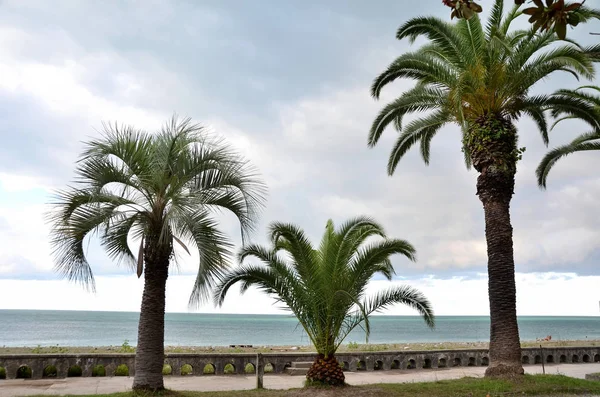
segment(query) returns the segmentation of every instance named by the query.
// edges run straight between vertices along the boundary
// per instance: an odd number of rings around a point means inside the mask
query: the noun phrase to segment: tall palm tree
[[[495,0],[488,23],[484,27],[478,16],[452,24],[434,17],[419,17],[406,22],[397,32],[397,39],[409,38],[412,42],[422,35],[430,41],[415,51],[400,55],[372,84],[372,95],[378,99],[383,87],[399,78],[407,78],[417,81],[415,86],[384,107],[373,122],[368,139],[369,146],[376,145],[385,129],[392,123],[400,133],[389,157],[388,174],[393,175],[400,160],[414,144],[419,143],[424,163],[429,164],[431,139],[446,125],[453,123],[462,127],[463,150],[467,168],[473,166],[478,172],[477,193],[484,207],[488,262],[490,314],[491,320],[490,353],[491,362],[485,374],[495,376],[523,374],[516,311],[516,296],[512,233],[509,209],[514,189],[514,178],[522,151],[517,144],[518,138],[515,123],[521,116],[527,115],[535,121],[545,143],[548,139],[545,110],[571,107],[574,101],[564,98],[560,101],[544,95],[530,96],[530,91],[535,84],[559,71],[586,78],[594,77],[593,62],[599,47],[583,48],[571,40],[559,41],[551,31],[539,34],[532,31],[511,30],[512,23],[520,13],[518,5],[504,16],[503,0]],[[427,113],[405,125],[402,120],[406,114]],[[580,8],[579,14],[588,17],[599,16],[598,12]]]
[[[232,245],[226,235],[220,230],[214,215],[216,210],[229,210],[239,219],[243,237],[250,230],[263,201],[265,188],[248,164],[222,142],[209,138],[204,128],[187,119],[180,122],[175,117],[154,135],[127,126],[104,125],[103,137],[88,143],[76,167],[77,184],[59,192],[50,217],[53,229],[52,243],[55,248],[56,270],[68,279],[77,281],[94,289],[94,277],[84,248],[89,236],[96,234],[107,253],[113,259],[137,270],[138,278],[144,273],[144,287],[139,324],[133,389],[163,390],[165,288],[171,261],[176,258],[173,246],[178,245],[189,254],[192,248],[199,254],[198,271],[189,304],[196,303],[205,298],[217,279],[222,276],[230,258]],[[133,239],[138,241],[137,260],[130,245]]]
[[[560,101],[566,100],[579,102],[579,106],[571,109],[556,109],[555,116],[565,115],[554,124],[567,119],[579,119],[589,123],[593,130],[582,134],[569,143],[555,148],[548,152],[541,161],[536,171],[538,179],[538,183],[541,188],[546,188],[547,178],[550,171],[559,159],[573,153],[587,151],[600,151],[600,95],[593,95],[581,91],[587,89],[594,90],[600,92],[600,88],[595,86],[585,86],[575,90],[559,90],[554,96]]]
[[[309,381],[338,385],[344,385],[344,375],[335,357],[335,353],[340,345],[352,330],[359,326],[365,330],[367,341],[370,333],[369,316],[396,303],[405,304],[417,310],[429,327],[434,327],[434,315],[430,304],[424,295],[409,286],[393,286],[370,297],[366,297],[366,288],[369,281],[375,274],[381,274],[390,281],[395,272],[389,257],[394,254],[401,254],[411,260],[415,259],[415,250],[407,241],[387,238],[381,225],[369,218],[360,217],[347,221],[337,231],[332,221],[328,221],[319,247],[315,250],[302,229],[292,224],[274,223],[269,227],[271,247],[252,245],[242,248],[238,256],[241,266],[227,273],[215,290],[215,303],[221,306],[228,291],[234,284],[241,282],[241,292],[245,291],[252,286],[256,286],[282,303],[295,315],[318,352],[318,356],[307,375]],[[247,257],[253,257],[261,261],[266,266],[241,264]],[[367,242],[377,237],[379,241]]]

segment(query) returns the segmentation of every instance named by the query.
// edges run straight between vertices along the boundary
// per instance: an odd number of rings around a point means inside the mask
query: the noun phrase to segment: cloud
[[[4,226],[0,227],[0,241],[7,242],[0,245],[0,265],[4,270],[2,277],[9,275],[19,275],[26,274],[35,277],[38,272],[49,271],[52,267],[46,226],[43,220],[44,207],[39,205],[15,205],[8,206],[3,203],[0,209],[0,223]],[[12,270],[11,273],[7,273],[7,269]]]
[[[48,188],[41,179],[27,175],[12,174],[8,173],[0,172],[0,189],[8,193],[11,193],[27,191],[37,189],[47,190]]]
[[[393,258],[398,274],[417,280],[435,274],[423,287],[437,286],[431,293],[468,299],[468,290],[484,291],[484,282],[475,276],[462,288],[454,277],[484,273],[487,260],[482,207],[475,193],[476,172],[465,170],[458,127],[445,128],[432,142],[430,166],[425,167],[416,149],[403,159],[393,177],[386,176],[387,158],[398,133],[387,130],[376,148],[367,149],[366,140],[370,124],[381,107],[412,84],[396,81],[377,102],[369,96],[370,81],[397,56],[410,48],[408,41],[396,41],[394,32],[403,20],[425,13],[449,17],[437,0],[427,0],[408,8],[397,1],[389,0],[376,7],[363,2],[329,2],[279,3],[265,11],[250,3],[235,7],[219,2],[181,4],[159,1],[129,4],[61,2],[59,6],[42,1],[3,1],[0,19],[0,126],[0,241],[11,242],[0,246],[0,278],[44,278],[53,276],[49,229],[42,216],[54,190],[72,181],[74,165],[85,140],[97,136],[102,121],[117,121],[154,131],[175,111],[213,128],[258,168],[269,186],[269,201],[253,239],[264,244],[266,224],[276,220],[295,222],[303,227],[315,243],[329,217],[338,223],[360,214],[371,215],[384,224],[390,236],[407,239],[418,249],[418,263]],[[574,277],[598,275],[600,221],[595,216],[595,198],[600,197],[599,157],[592,153],[572,155],[553,168],[547,192],[537,189],[534,171],[546,149],[530,119],[519,122],[520,145],[528,147],[517,174],[517,186],[511,209],[514,232],[515,261],[519,272],[551,284],[543,274],[575,273]],[[89,257],[100,280],[112,273],[123,274],[93,241]],[[579,123],[564,122],[551,133],[551,147],[568,141],[586,128]],[[222,226],[240,244],[238,225],[233,217],[223,216]],[[537,85],[536,92],[549,92],[566,82],[559,76]],[[194,273],[196,257],[181,260],[181,278]],[[591,45],[586,29],[574,29],[572,37]],[[82,300],[93,306],[112,308],[94,301]],[[568,278],[554,280],[575,287]],[[32,282],[27,292],[38,287]]]
[[[4,299],[1,303],[3,309],[96,310],[119,311],[139,311],[144,279],[138,279],[133,275],[101,276],[97,278],[97,293],[87,292],[79,285],[62,280],[32,280],[0,279],[0,288],[6,296],[18,296],[20,299]],[[596,287],[600,281],[598,276],[581,277],[571,273],[525,274],[517,272],[517,311],[519,316],[536,315],[597,316],[599,296]],[[373,294],[392,285],[408,284],[420,290],[430,300],[437,315],[487,315],[489,311],[487,292],[487,279],[485,275],[471,279],[456,277],[446,279],[427,277],[389,282],[383,280],[373,281],[368,285],[367,294]],[[166,312],[236,313],[249,314],[283,314],[282,306],[269,297],[254,288],[240,296],[237,285],[232,288],[221,308],[216,308],[209,302],[197,308],[189,308],[188,300],[193,284],[194,276],[173,275],[167,282]],[[416,315],[415,310],[397,304],[383,313],[389,315]],[[565,299],[560,291],[568,291],[569,299]]]

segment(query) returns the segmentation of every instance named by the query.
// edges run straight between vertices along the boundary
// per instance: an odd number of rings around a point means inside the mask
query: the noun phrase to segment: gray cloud
[[[460,136],[457,128],[448,128],[433,141],[431,166],[425,167],[417,151],[409,154],[392,178],[384,170],[396,132],[388,130],[377,148],[366,148],[366,136],[371,121],[383,104],[410,85],[398,81],[379,103],[369,98],[369,82],[409,45],[394,38],[396,28],[410,17],[425,13],[449,17],[439,0],[426,0],[413,7],[393,0],[373,4],[340,1],[326,2],[309,1],[300,3],[206,2],[148,2],[127,4],[67,2],[34,2],[4,1],[0,7],[1,34],[0,87],[0,131],[5,143],[0,149],[0,173],[33,176],[51,187],[63,187],[73,176],[73,165],[81,148],[81,141],[97,134],[101,120],[118,120],[154,130],[175,111],[211,125],[259,167],[270,187],[270,200],[254,239],[263,243],[265,226],[272,220],[293,221],[303,226],[314,240],[319,238],[328,217],[340,222],[358,214],[373,215],[385,225],[390,235],[410,240],[418,250],[419,261],[415,264],[395,258],[398,274],[412,278],[423,274],[474,277],[485,270],[486,257],[482,208],[475,194],[475,172],[465,170],[460,149]],[[593,215],[593,197],[599,197],[598,156],[577,154],[557,166],[550,177],[548,192],[536,188],[534,170],[546,150],[530,120],[519,122],[520,143],[528,149],[519,167],[517,189],[512,208],[517,268],[522,272],[565,271],[592,274],[600,253],[595,249],[600,223]],[[552,146],[569,140],[584,126],[564,123],[551,134]],[[120,272],[97,249],[92,254],[98,273]],[[549,92],[565,83],[562,75],[536,87],[536,91]],[[594,42],[585,26],[568,34],[588,44]],[[240,240],[235,220],[225,217],[223,227]],[[193,260],[181,264],[183,274],[194,272]],[[51,272],[40,256],[29,260]],[[13,230],[25,244],[28,236]]]

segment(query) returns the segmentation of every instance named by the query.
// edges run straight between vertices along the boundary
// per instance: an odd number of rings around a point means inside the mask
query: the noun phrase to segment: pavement
[[[133,377],[111,377],[93,378],[78,378],[29,380],[22,379],[8,380],[0,380],[0,397],[12,397],[38,395],[81,395],[106,394],[127,391],[131,389]],[[456,367],[452,368],[420,370],[402,370],[355,372],[346,372],[346,382],[352,385],[362,385],[367,384],[421,382],[454,379],[465,377],[480,377],[484,375],[485,367]],[[255,388],[256,376],[233,375],[213,376],[165,377],[165,386],[170,390],[191,391],[216,391],[247,390]],[[592,364],[556,364],[546,365],[546,374],[560,374],[583,379],[587,373],[600,372],[600,363]],[[266,374],[264,378],[264,387],[270,389],[287,389],[303,387],[305,376],[293,376],[282,374]],[[542,373],[542,367],[538,365],[524,366],[526,372],[532,374]]]

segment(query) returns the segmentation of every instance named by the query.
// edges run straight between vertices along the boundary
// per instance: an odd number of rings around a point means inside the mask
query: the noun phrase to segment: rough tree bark
[[[307,381],[334,386],[345,386],[345,376],[341,367],[333,354],[329,355],[326,359],[323,354],[319,354],[307,374]]]
[[[151,236],[146,238],[144,250],[144,260],[145,264],[144,275],[144,286],[138,331],[138,340],[135,363],[135,373],[133,385],[133,389],[156,391],[164,389],[162,370],[164,362],[164,335],[165,295],[169,264],[172,247],[162,247],[157,238]]]
[[[485,217],[485,229],[488,258],[488,288],[491,320],[489,353],[490,363],[486,371],[486,376],[503,377],[513,377],[524,373],[521,361],[521,350],[516,311],[516,293],[513,242],[513,231],[510,219],[510,204],[514,191],[516,166],[520,153],[517,149],[517,137],[516,130],[510,121],[504,119],[500,116],[492,115],[477,120],[469,137],[467,147],[470,153],[475,169],[480,172],[477,181],[477,194],[483,205]]]
[[[483,204],[485,216],[485,225],[488,256],[488,288],[491,326],[490,331],[490,344],[489,348],[490,364],[486,371],[486,376],[511,376],[523,374],[520,341],[516,312],[516,291],[512,231],[509,209],[511,195],[494,194],[486,186],[497,183],[494,178],[481,174],[478,179],[478,186],[482,186],[480,192],[480,198]],[[514,176],[511,181],[514,185]]]

